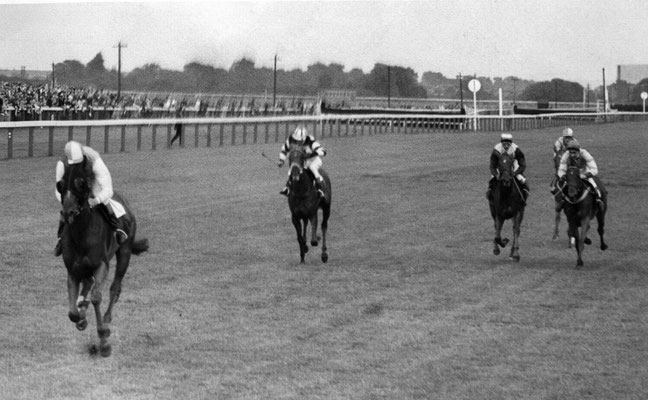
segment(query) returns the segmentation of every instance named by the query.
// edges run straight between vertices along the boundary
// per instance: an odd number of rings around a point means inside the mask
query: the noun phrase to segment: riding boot
[[[64,221],[61,219],[59,222],[59,226],[57,232],[57,241],[54,252],[55,257],[61,256],[62,252],[62,246],[61,239],[62,233],[64,226]]]
[[[117,218],[113,212],[107,212],[108,220],[111,226],[116,233],[116,237],[117,243],[121,245],[128,239],[128,234],[125,232],[128,228],[127,224],[124,223],[125,216],[121,218]]]
[[[496,180],[493,176],[489,181],[487,190],[486,195],[487,200],[491,201],[492,199],[492,192],[495,188]]]
[[[325,183],[322,177],[321,179],[316,179],[316,185],[318,197],[323,198],[325,197],[325,191],[324,193]]]
[[[286,184],[282,190],[279,193],[282,195],[288,196],[290,192],[290,182],[289,179],[286,183]]]
[[[596,205],[597,204],[600,210],[604,210],[604,203],[602,199],[601,193],[597,186],[596,188],[595,186],[596,201]]]

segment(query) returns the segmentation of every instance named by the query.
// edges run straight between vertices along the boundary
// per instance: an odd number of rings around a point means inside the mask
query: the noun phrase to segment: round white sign
[[[640,95],[643,100],[644,100],[648,99],[648,93],[646,92],[642,92]]]
[[[474,93],[478,92],[480,90],[481,86],[481,85],[480,81],[476,79],[473,79],[469,81],[468,86],[469,90]]]

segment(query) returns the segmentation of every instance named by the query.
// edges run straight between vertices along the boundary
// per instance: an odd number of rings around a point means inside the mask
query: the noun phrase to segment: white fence
[[[648,120],[648,113],[609,113],[605,114],[585,113],[580,114],[568,113],[561,114],[487,116],[453,115],[404,115],[400,114],[295,116],[247,118],[209,118],[104,120],[0,122],[0,158],[46,157],[58,154],[67,140],[77,140],[105,153],[132,151],[153,150],[170,146],[171,139],[177,132],[181,132],[179,146],[207,147],[255,143],[280,143],[300,124],[305,124],[313,135],[320,138],[397,133],[422,133],[474,131],[491,132],[517,131],[544,128],[627,121]]]

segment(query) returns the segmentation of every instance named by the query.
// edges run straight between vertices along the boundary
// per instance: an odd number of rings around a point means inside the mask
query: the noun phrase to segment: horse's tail
[[[149,242],[147,238],[143,239],[137,240],[135,240],[132,242],[130,246],[132,254],[138,255],[149,250]]]

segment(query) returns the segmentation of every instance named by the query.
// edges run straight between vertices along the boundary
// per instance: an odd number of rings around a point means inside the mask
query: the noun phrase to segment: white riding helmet
[[[568,127],[569,128],[565,128],[562,133],[563,133],[562,137],[573,137],[573,133],[574,133],[572,129]]]
[[[82,162],[84,157],[83,155],[82,148],[81,144],[75,141],[69,141],[65,146],[64,151],[69,165],[76,164]]]
[[[512,142],[513,138],[511,134],[509,133],[504,133],[502,134],[501,135],[501,142]]]
[[[298,126],[295,130],[292,135],[293,140],[303,143],[305,140],[308,134],[307,129],[303,126]]]

